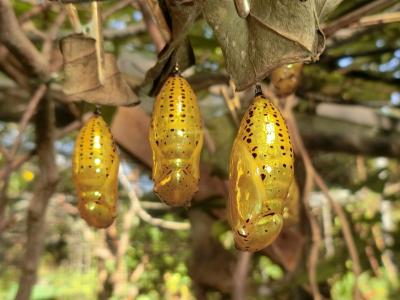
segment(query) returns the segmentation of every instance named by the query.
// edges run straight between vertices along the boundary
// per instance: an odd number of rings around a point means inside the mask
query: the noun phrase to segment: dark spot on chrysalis
[[[248,143],[251,143],[252,140],[249,138],[245,141]]]
[[[264,180],[265,180],[266,176],[265,174],[261,174],[261,179]]]
[[[256,158],[257,156],[257,154],[256,153],[252,153],[253,158]]]

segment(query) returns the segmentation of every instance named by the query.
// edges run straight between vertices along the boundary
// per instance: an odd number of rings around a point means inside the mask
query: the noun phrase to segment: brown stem
[[[142,0],[137,0],[138,5],[143,15],[144,20],[147,28],[147,30],[153,42],[156,47],[158,52],[160,52],[164,47],[168,41],[162,34],[162,33],[158,25],[155,20],[153,13],[148,5],[148,1]]]
[[[233,300],[243,300],[247,299],[246,296],[246,283],[251,261],[252,255],[252,253],[248,252],[240,252],[239,255],[237,262],[236,268],[234,274],[234,281]]]
[[[324,27],[323,31],[326,37],[329,37],[339,30],[348,26],[358,21],[361,17],[386,8],[396,3],[398,0],[376,0],[372,2],[365,5],[360,8],[353,11],[339,18],[333,22]]]
[[[37,89],[29,102],[28,106],[21,119],[19,125],[18,135],[15,140],[13,146],[11,150],[11,160],[15,156],[20,146],[21,141],[23,136],[23,134],[30,120],[36,111],[36,109],[39,103],[43,97],[47,90],[47,86],[43,84],[37,88]]]
[[[327,199],[329,203],[333,208],[341,223],[342,227],[341,227],[344,238],[351,258],[353,263],[353,272],[357,279],[360,276],[362,271],[358,252],[351,231],[349,223],[342,207],[335,201],[333,199],[330,194],[327,186],[319,174],[315,169],[313,165],[307,150],[305,147],[300,135],[296,120],[291,109],[287,109],[285,112],[287,122],[294,140],[296,140],[298,149],[302,157],[304,163],[306,167],[311,173],[315,182],[319,187]],[[355,290],[355,299],[359,299],[363,297],[362,296],[356,283]],[[286,98],[289,102],[294,100],[293,96]]]
[[[38,162],[40,170],[34,193],[30,200],[28,209],[25,254],[21,266],[21,273],[18,291],[15,300],[28,300],[33,287],[36,281],[37,271],[43,247],[45,236],[45,215],[49,200],[56,188],[58,177],[57,166],[55,160],[54,137],[54,124],[55,120],[54,105],[50,98],[45,97],[41,106],[36,119],[36,127]]]
[[[53,44],[57,37],[60,30],[60,28],[63,24],[65,20],[67,15],[65,11],[61,11],[63,12],[60,12],[55,20],[51,25],[48,31],[47,30],[46,38],[43,44],[42,52],[45,57],[51,57],[51,55],[53,48]]]
[[[14,142],[14,144],[7,156],[7,160],[6,164],[0,172],[0,176],[3,180],[0,193],[0,219],[4,219],[4,215],[8,202],[7,192],[8,188],[8,184],[9,178],[13,170],[15,165],[18,166],[22,165],[25,160],[16,160],[15,157],[20,146],[23,134],[29,121],[33,116],[40,101],[44,95],[48,88],[44,85],[41,85],[36,91],[31,99],[27,108],[20,121],[19,126],[19,132]]]
[[[314,171],[312,167],[312,163],[308,155],[295,121],[292,111],[294,104],[294,100],[293,96],[286,97],[286,103],[284,112],[286,119],[293,141],[295,151],[298,152],[303,159],[306,171],[306,178],[302,198],[305,209],[311,228],[312,244],[307,262],[307,269],[311,287],[311,291],[315,300],[321,300],[322,296],[319,290],[317,274],[317,269],[319,258],[319,251],[321,243],[321,231],[316,218],[312,212],[309,202],[309,198],[314,186]]]

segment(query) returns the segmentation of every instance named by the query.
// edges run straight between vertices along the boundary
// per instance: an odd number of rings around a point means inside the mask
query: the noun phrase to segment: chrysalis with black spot
[[[294,176],[293,167],[294,162],[292,145],[286,124],[278,108],[269,100],[264,97],[259,89],[253,102],[248,109],[243,118],[233,146],[230,159],[228,217],[233,231],[236,246],[241,250],[254,252],[263,249],[274,241],[281,231],[283,224],[283,212],[289,188]]]
[[[194,92],[187,81],[176,72],[168,78],[157,97],[154,105],[149,138],[153,155],[153,169],[152,174],[155,186],[154,190],[161,200],[171,206],[185,206],[189,205],[193,195],[197,192],[200,173],[199,168],[200,155],[203,143],[203,132],[199,106],[198,106]]]
[[[73,158],[73,177],[78,199],[78,208],[81,216],[88,224],[97,228],[106,228],[112,224],[116,216],[116,207],[118,195],[118,181],[119,155],[111,133],[106,123],[99,114],[95,114],[83,127],[80,131],[76,140]]]

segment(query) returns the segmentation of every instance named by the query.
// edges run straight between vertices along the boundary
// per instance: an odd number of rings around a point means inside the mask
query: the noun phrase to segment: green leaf
[[[216,1],[212,0],[200,0],[203,14],[209,24],[213,29],[224,55],[228,71],[236,83],[237,90],[244,90],[258,81],[262,80],[275,68],[281,65],[301,61],[316,61],[324,48],[325,40],[319,26],[319,19],[316,9],[315,0],[304,1],[282,0],[255,0],[251,2],[250,15],[245,19],[239,17],[233,1],[227,0]],[[320,14],[325,14],[333,7],[321,6],[321,0],[318,5]]]

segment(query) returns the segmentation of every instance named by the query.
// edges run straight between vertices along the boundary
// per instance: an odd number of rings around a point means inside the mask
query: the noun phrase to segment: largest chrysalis
[[[149,137],[153,155],[153,170],[154,190],[161,200],[171,206],[187,206],[195,193],[197,192],[200,173],[199,166],[200,155],[203,143],[203,135],[202,124],[199,107],[197,103],[195,94],[187,81],[176,70],[166,81],[157,97],[154,105]]]
[[[272,243],[280,233],[283,225],[283,214],[289,187],[294,177],[293,166],[293,153],[290,138],[286,124],[278,108],[269,100],[264,97],[259,86],[255,98],[243,118],[231,152],[230,165],[229,186],[228,216],[234,235],[235,243],[238,248],[245,251],[258,251]]]
[[[78,208],[82,218],[90,225],[99,228],[106,228],[112,224],[116,216],[116,206],[118,195],[117,191],[118,183],[119,155],[111,133],[106,123],[97,112],[82,128],[79,133],[76,140],[73,158],[73,178],[78,198]]]

